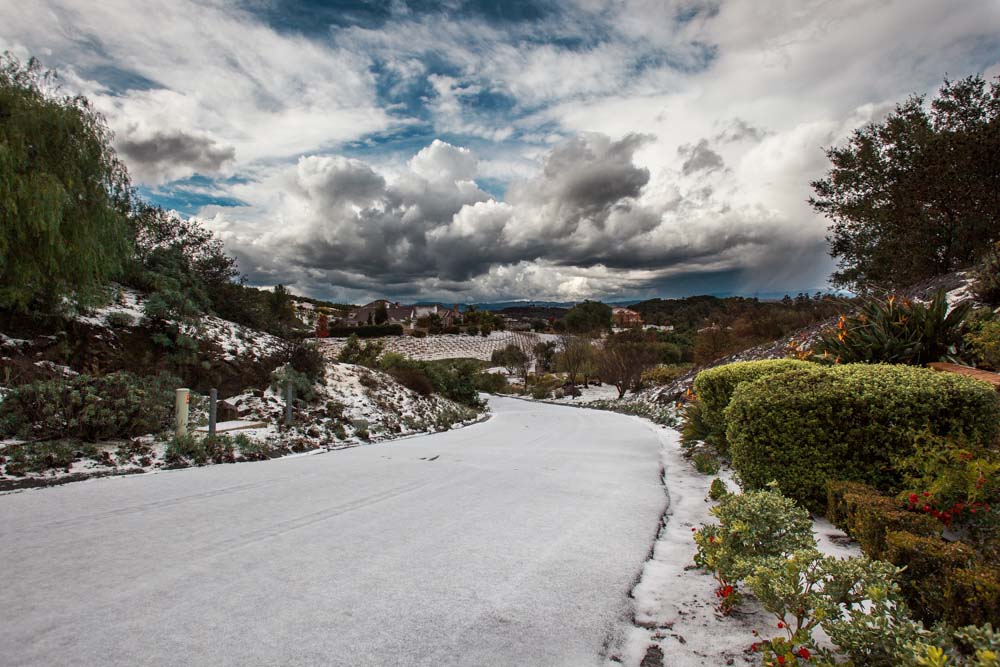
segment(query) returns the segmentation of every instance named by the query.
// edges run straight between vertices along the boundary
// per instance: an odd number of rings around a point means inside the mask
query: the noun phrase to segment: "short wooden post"
[[[286,401],[285,424],[290,427],[292,425],[293,415],[293,387],[290,381],[286,383]]]
[[[187,435],[188,431],[188,419],[190,392],[188,388],[178,388],[175,393],[176,426],[175,431],[177,437],[182,437]]]
[[[213,437],[216,435],[217,413],[217,397],[218,393],[216,388],[210,388],[209,407],[209,420],[208,429],[209,437]]]

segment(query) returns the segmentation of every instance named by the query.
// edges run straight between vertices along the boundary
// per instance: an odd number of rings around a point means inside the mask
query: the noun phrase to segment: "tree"
[[[503,366],[507,371],[511,375],[519,374],[526,383],[528,371],[529,357],[518,345],[512,343],[500,349],[493,352],[491,356],[491,363],[497,364]]]
[[[549,372],[553,369],[554,359],[558,346],[555,341],[542,341],[535,344],[532,350],[536,361],[536,372]]]
[[[927,278],[969,266],[1000,238],[1000,78],[989,85],[978,75],[955,82],[946,80],[928,109],[922,96],[911,96],[883,121],[857,129],[846,146],[825,150],[832,166],[825,178],[812,182],[815,195],[809,201],[813,208],[830,219],[830,253],[839,263],[834,282],[856,289],[904,287]]]
[[[647,343],[635,342],[613,338],[609,338],[603,349],[596,354],[595,361],[596,367],[601,379],[615,386],[621,399],[629,389],[637,390],[644,371],[658,364],[657,351],[653,345]]]
[[[131,188],[126,168],[111,147],[111,130],[85,97],[60,95],[54,73],[44,71],[34,58],[24,65],[9,53],[0,56],[0,306],[24,310],[38,306],[49,312],[63,295],[85,302],[93,298],[104,284],[121,270],[130,253],[126,217],[130,206]]]
[[[569,310],[564,319],[567,331],[580,334],[591,334],[610,330],[612,323],[612,310],[610,306],[602,303],[588,300],[575,306]]]
[[[379,303],[374,312],[373,320],[375,325],[381,325],[388,321],[389,317],[388,311],[385,303]]]
[[[562,336],[561,341],[562,350],[556,358],[556,364],[558,369],[567,373],[571,384],[576,384],[576,376],[581,373],[587,375],[593,356],[593,346],[589,338],[577,336]]]
[[[320,313],[317,318],[316,335],[317,338],[324,338],[329,337],[329,323],[328,316],[324,313]]]

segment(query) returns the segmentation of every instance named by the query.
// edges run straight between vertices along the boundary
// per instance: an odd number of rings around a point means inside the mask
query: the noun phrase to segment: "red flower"
[[[909,497],[909,501],[911,504],[915,504],[918,502],[919,496],[915,493],[911,493]]]
[[[776,626],[780,629],[784,628],[785,626],[785,624],[784,623],[779,621]]]
[[[810,658],[811,654],[806,647],[802,647],[797,651],[797,655],[802,658],[807,660]]]
[[[780,665],[784,665],[786,661],[784,657],[785,656],[778,656],[777,659],[778,664]]]
[[[930,495],[931,494],[927,491],[923,492],[923,494],[924,497],[929,497]]]
[[[760,649],[759,643],[755,642],[750,646],[750,650],[754,652],[758,652]]]

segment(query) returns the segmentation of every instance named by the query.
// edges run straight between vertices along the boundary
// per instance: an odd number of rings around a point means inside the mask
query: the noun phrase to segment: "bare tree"
[[[577,336],[562,336],[561,341],[562,350],[557,357],[557,368],[567,373],[572,384],[576,385],[576,376],[582,372],[586,377],[591,370],[594,351],[592,343],[589,338]]]
[[[621,399],[629,389],[636,390],[640,383],[643,372],[657,364],[658,359],[654,346],[639,342],[617,341],[613,339],[609,339],[602,350],[596,354],[596,367],[601,379],[615,386]]]

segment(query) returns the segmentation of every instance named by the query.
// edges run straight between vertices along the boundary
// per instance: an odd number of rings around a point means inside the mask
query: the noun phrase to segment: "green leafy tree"
[[[126,220],[131,194],[128,172],[111,147],[111,133],[105,122],[85,97],[60,94],[54,73],[44,71],[34,58],[25,65],[7,52],[0,57],[0,306],[19,309],[40,308],[49,312],[60,297],[68,295],[85,302],[95,296],[102,285],[120,270],[130,253]]]
[[[610,306],[602,303],[588,300],[573,307],[566,315],[564,319],[567,331],[582,334],[591,334],[610,330],[612,323],[612,310]]]
[[[374,313],[373,319],[375,325],[381,325],[387,322],[389,319],[388,311],[385,303],[379,303]]]
[[[969,266],[1000,238],[1000,79],[990,84],[978,75],[953,82],[946,80],[928,109],[923,96],[913,96],[901,104],[883,121],[857,129],[846,145],[825,151],[832,164],[827,176],[812,183],[815,194],[809,204],[830,219],[830,251],[840,267],[833,277],[838,284],[862,290],[872,287],[903,287],[933,276]]]

